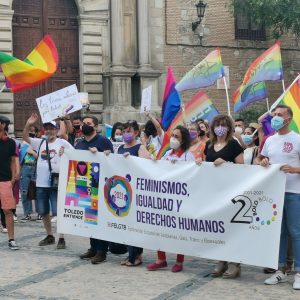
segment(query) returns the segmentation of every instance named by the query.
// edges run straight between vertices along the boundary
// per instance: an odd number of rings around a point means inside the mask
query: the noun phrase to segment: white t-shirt
[[[30,138],[30,143],[33,149],[38,152],[40,145],[41,147],[39,152],[39,156],[37,162],[37,167],[36,176],[37,174],[36,185],[38,187],[50,187],[50,174],[46,151],[46,141],[38,138]],[[61,157],[60,159],[59,152],[60,148],[63,147],[66,149],[73,149],[72,145],[63,139],[57,138],[54,142],[48,144],[51,165],[52,169],[52,173],[59,173],[60,163]],[[41,143],[43,141],[42,146]]]
[[[268,157],[271,164],[279,164],[283,165],[286,164],[292,167],[300,167],[300,135],[292,131],[287,134],[283,135],[276,134],[267,138],[267,139],[261,152],[262,156]],[[300,194],[300,174],[291,174],[287,173],[286,186],[286,192],[288,192]]]
[[[183,152],[181,156],[179,157],[175,154],[173,150],[172,149],[168,151],[167,151],[163,157],[162,156],[162,160],[166,160],[185,161],[195,161],[195,157],[193,155],[190,151]]]
[[[246,148],[244,151],[244,164],[251,165],[252,160],[252,158],[254,161],[255,157],[253,158],[254,153],[255,149],[257,149],[257,146],[253,146],[253,147]]]
[[[158,135],[155,137],[151,139],[150,144],[153,144],[154,145],[155,153],[158,154],[158,153],[161,148],[163,142],[164,136],[164,132],[162,132],[161,136],[158,136]]]

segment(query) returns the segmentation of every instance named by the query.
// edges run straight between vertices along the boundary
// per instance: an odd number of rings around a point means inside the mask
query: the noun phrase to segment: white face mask
[[[180,145],[181,145],[178,139],[177,139],[173,137],[171,137],[170,140],[170,148],[175,150],[179,149]]]
[[[236,128],[235,126],[235,132],[241,134],[243,133],[243,129],[242,128],[237,126]]]
[[[117,143],[118,142],[122,142],[123,140],[122,135],[115,135],[115,137],[114,137]]]

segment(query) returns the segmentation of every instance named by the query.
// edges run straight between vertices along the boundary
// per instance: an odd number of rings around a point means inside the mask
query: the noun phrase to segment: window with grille
[[[257,40],[262,41],[266,40],[266,32],[264,27],[263,26],[259,26],[251,22],[250,18],[245,15],[240,14],[236,14],[235,17],[235,39],[248,40]]]

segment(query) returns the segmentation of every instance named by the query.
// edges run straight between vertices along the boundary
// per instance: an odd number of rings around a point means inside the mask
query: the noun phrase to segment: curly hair
[[[187,128],[181,125],[177,125],[173,130],[173,131],[177,129],[178,130],[181,132],[182,139],[182,143],[181,146],[180,146],[183,151],[185,151],[189,149],[191,145],[191,141],[189,132]]]

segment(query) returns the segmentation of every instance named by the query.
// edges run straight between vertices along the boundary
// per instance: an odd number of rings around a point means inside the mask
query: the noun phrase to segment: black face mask
[[[73,126],[75,130],[80,130],[81,125],[75,125]]]
[[[199,136],[202,137],[206,135],[205,131],[201,129],[200,128]]]
[[[92,134],[93,134],[94,130],[94,127],[90,126],[86,124],[83,124],[81,128],[83,134],[88,136]]]
[[[36,136],[36,134],[34,133],[29,133],[29,137],[31,138],[35,138]]]

